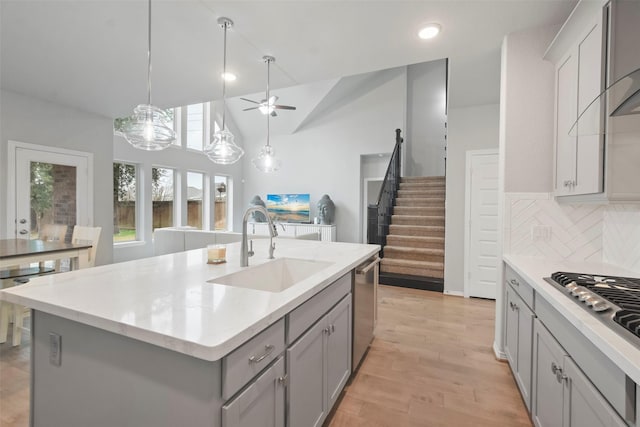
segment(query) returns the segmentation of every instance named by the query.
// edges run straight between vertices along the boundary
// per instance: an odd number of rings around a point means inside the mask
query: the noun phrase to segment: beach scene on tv
[[[310,222],[310,194],[267,194],[266,206],[272,220],[278,222],[289,222],[306,223]]]

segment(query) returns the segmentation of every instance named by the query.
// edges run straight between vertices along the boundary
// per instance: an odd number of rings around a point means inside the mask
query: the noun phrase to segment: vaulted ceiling
[[[519,30],[564,22],[576,0],[454,0],[432,1],[373,0],[317,1],[225,1],[154,0],[152,21],[153,103],[164,108],[217,99],[221,97],[222,31],[215,21],[223,15],[236,22],[228,36],[228,69],[238,75],[238,80],[228,85],[229,97],[262,92],[265,85],[265,67],[261,58],[265,53],[277,57],[271,75],[272,88],[281,88],[314,82],[323,85],[340,77],[448,57],[451,70],[450,106],[460,106],[499,101],[499,50],[504,35]],[[129,115],[134,106],[146,100],[147,1],[137,0],[17,0],[1,0],[0,5],[0,83],[3,88],[111,117]],[[444,29],[438,38],[428,41],[419,40],[416,33],[422,25],[433,21],[440,23]]]

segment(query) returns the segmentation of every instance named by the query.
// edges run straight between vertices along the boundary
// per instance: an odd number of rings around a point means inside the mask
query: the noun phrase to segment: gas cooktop
[[[640,278],[633,278],[566,272],[555,272],[547,281],[566,291],[569,296],[575,297],[577,301],[582,302],[589,309],[606,323],[611,320],[633,335],[632,340],[636,345],[640,345]]]

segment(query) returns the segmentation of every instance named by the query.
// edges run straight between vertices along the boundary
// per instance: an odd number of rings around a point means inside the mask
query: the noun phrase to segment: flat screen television
[[[310,194],[267,194],[266,206],[272,220],[278,222],[305,223],[310,223]]]

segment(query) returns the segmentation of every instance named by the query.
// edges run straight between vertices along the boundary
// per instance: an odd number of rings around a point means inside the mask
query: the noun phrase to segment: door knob
[[[21,229],[19,232],[19,234],[24,235],[28,234],[28,231],[25,229]]]
[[[27,220],[25,219],[20,219],[19,222],[21,224],[26,224],[27,222]]]

